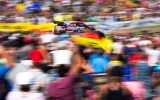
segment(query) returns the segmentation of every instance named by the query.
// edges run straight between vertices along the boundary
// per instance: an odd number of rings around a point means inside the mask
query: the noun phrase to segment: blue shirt
[[[136,47],[130,47],[124,46],[123,50],[124,50],[125,55],[129,55],[133,53],[138,51]]]
[[[5,79],[5,77],[8,71],[9,71],[9,67],[5,65],[0,65],[0,81],[2,85],[3,83],[6,87],[6,91],[8,92],[12,90],[12,84],[10,84],[8,80]],[[4,97],[2,96],[0,96],[0,100]]]
[[[132,68],[131,70],[132,65],[128,64],[126,64],[123,68],[122,66],[123,79],[123,81],[131,81],[132,80],[132,76],[131,78],[132,74],[131,76],[132,72]]]
[[[1,66],[0,67],[0,79],[3,79],[6,75],[9,69],[10,68],[4,65],[3,65]]]
[[[93,69],[95,73],[104,73],[106,70],[106,68],[109,62],[109,60],[107,56],[103,56],[98,54],[92,54],[91,56],[90,54],[89,60],[89,64]]]

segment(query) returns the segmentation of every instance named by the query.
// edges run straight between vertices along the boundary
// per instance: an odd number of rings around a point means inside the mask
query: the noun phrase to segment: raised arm
[[[73,51],[73,55],[71,69],[70,67],[69,73],[76,75],[79,71],[82,65],[83,60],[79,52],[79,48],[78,47],[74,47],[72,51]]]
[[[73,62],[71,66],[71,68],[69,72],[70,73],[76,75],[79,71],[81,67],[82,63],[82,58],[80,54],[78,53],[74,53],[73,58]]]

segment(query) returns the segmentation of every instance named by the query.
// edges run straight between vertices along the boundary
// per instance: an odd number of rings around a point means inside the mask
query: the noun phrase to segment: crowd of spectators
[[[143,35],[139,36],[130,33],[127,35],[120,35],[112,34],[110,37],[114,40],[113,48],[112,52],[106,52],[102,49],[89,46],[81,46],[71,42],[69,38],[65,38],[62,36],[66,34],[56,35],[51,32],[44,34],[13,34],[4,36],[2,37],[6,39],[1,39],[0,53],[1,57],[0,62],[0,81],[1,86],[0,93],[1,100],[22,100],[63,100],[80,100],[86,98],[89,100],[155,100],[159,100],[160,93],[159,89],[160,83],[159,70],[160,72],[160,59],[159,34],[150,34],[146,31]],[[95,29],[94,31],[100,38],[105,36],[102,32],[98,32]],[[85,29],[86,32],[91,31]]]
[[[114,21],[126,21],[134,19],[138,19],[148,17],[157,17],[160,15],[159,10],[160,9],[159,5],[159,0],[127,0],[131,2],[126,2],[126,0],[78,0],[74,1],[70,0],[1,0],[0,3],[0,21],[3,22],[24,22],[39,23],[43,23],[52,22],[56,20],[56,16],[60,17],[64,17],[61,19],[66,20],[73,20],[79,18],[84,21],[100,21],[100,19],[102,19]]]
[[[149,33],[146,31],[141,35],[137,35],[133,33],[121,34],[114,34],[108,35],[113,41],[113,49],[110,53],[100,48],[96,48],[90,45],[86,46],[82,46],[70,41],[70,36],[73,34],[67,33],[57,35],[52,32],[46,32],[43,34],[36,34],[28,32],[21,33],[12,33],[12,34],[1,32],[0,39],[0,100],[75,100],[151,100],[160,100],[160,33]],[[17,22],[45,23],[57,21],[57,18],[63,17],[61,21],[66,20],[72,20],[79,19],[83,21],[98,21],[102,20],[123,21],[148,17],[159,17],[159,0],[130,0],[135,3],[127,2],[124,0],[73,0],[0,0],[0,22],[10,23]],[[101,32],[95,30],[97,29],[92,30],[84,29],[83,32],[88,32],[92,31],[99,38],[103,38],[106,36]],[[74,35],[78,35],[83,33],[76,33]]]

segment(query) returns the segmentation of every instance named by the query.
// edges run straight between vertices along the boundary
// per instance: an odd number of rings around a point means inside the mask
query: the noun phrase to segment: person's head
[[[119,60],[120,58],[121,57],[117,54],[111,54],[110,56],[110,60]]]
[[[29,92],[31,88],[30,85],[20,85],[20,91],[25,92]]]
[[[33,62],[32,68],[39,69],[40,69],[40,64],[41,66],[40,62]]]
[[[57,72],[59,76],[60,77],[64,77],[68,72],[70,67],[66,65],[62,64],[58,66],[57,67]]]
[[[17,85],[18,85],[21,92],[29,92],[31,88],[30,86],[32,85],[33,75],[31,73],[27,72],[20,72],[22,73],[18,73],[16,76],[15,81]]]

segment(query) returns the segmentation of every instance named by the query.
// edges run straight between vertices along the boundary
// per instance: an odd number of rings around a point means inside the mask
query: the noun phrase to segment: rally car
[[[85,28],[89,29],[89,27],[85,24],[81,22],[77,21],[73,21],[75,22],[71,22],[68,24],[67,31],[80,31],[84,29]]]
[[[56,25],[54,30],[54,34],[63,34],[67,32],[80,32],[84,30],[82,29],[90,29],[89,26],[88,26],[82,22],[78,21],[72,21],[70,22],[60,22]]]
[[[60,34],[58,35],[66,33],[66,29],[67,27],[66,23],[62,22],[60,22],[55,26],[54,30],[54,34],[58,34],[56,35]]]

